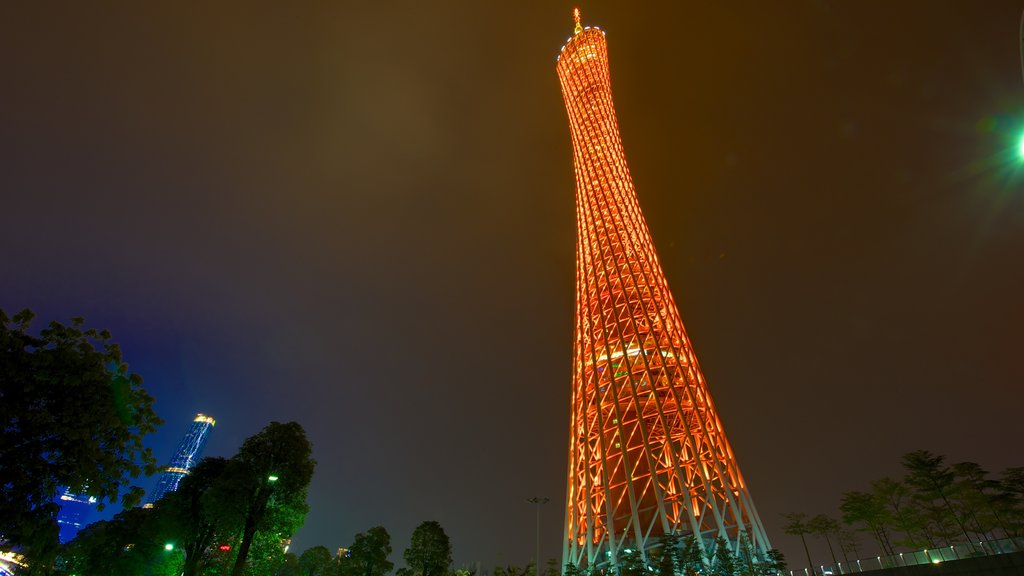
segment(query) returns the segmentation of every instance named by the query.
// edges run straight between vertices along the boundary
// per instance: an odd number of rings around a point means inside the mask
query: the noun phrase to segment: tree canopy
[[[347,565],[348,575],[353,576],[386,576],[394,567],[393,563],[388,559],[392,552],[390,541],[390,535],[384,527],[378,526],[369,529],[366,533],[360,533],[355,536],[354,541],[349,549],[350,555],[345,561]]]
[[[0,465],[0,535],[32,557],[37,569],[47,568],[58,550],[56,517],[59,507],[51,502],[64,488],[98,498],[100,505],[120,500],[127,508],[137,503],[144,491],[139,486],[125,487],[143,472],[150,474],[157,470],[151,450],[143,446],[143,439],[162,423],[153,410],[153,399],[143,388],[141,376],[131,373],[109,331],[86,328],[83,318],[73,318],[69,326],[53,321],[36,335],[29,333],[34,316],[28,309],[9,317],[0,309]]]
[[[234,483],[236,493],[240,494],[245,505],[242,534],[232,576],[242,576],[257,530],[278,534],[290,534],[301,525],[307,510],[306,493],[317,463],[312,458],[312,448],[301,425],[295,422],[283,423],[271,422],[267,427],[245,441],[229,467]]]
[[[878,547],[877,555],[883,564],[900,565],[900,548],[907,551],[931,550],[962,545],[968,554],[986,554],[1016,543],[995,541],[1020,537],[1024,531],[1024,468],[1008,468],[998,477],[993,477],[979,464],[972,462],[947,463],[945,457],[925,450],[918,450],[902,455],[901,462],[904,473],[902,478],[883,477],[870,483],[870,490],[852,490],[842,494],[839,507],[844,525],[871,535]],[[839,526],[826,516],[819,515],[809,520],[803,513],[787,514],[786,533],[792,535],[816,534],[826,539],[834,564],[839,562],[831,543],[836,542],[845,562],[859,557],[857,539],[849,528]]]
[[[304,551],[298,559],[298,565],[302,576],[332,576],[335,566],[334,559],[329,550],[323,546],[314,546]]]
[[[123,512],[110,521],[97,523],[82,531],[62,555],[65,567],[64,574],[82,576],[140,576],[166,572],[170,576],[224,576],[239,568],[242,544],[247,536],[252,558],[241,559],[241,573],[247,576],[264,576],[292,569],[300,571],[297,559],[289,563],[284,552],[284,543],[302,524],[307,511],[306,490],[312,474],[311,448],[299,424],[272,423],[244,443],[238,454],[230,459],[205,457],[182,481],[177,491],[168,494],[151,509],[133,508]],[[314,576],[335,576],[333,557],[328,553],[328,569],[317,568]],[[277,470],[273,482],[265,470]],[[292,450],[292,456],[281,454]]]
[[[410,569],[418,576],[443,576],[452,564],[452,549],[449,538],[439,523],[435,521],[425,521],[414,530],[409,548],[404,552],[403,556]]]

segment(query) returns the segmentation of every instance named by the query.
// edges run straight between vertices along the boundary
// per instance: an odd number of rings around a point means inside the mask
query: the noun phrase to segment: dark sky
[[[168,422],[150,442],[163,462],[198,410],[219,419],[206,453],[226,456],[270,420],[297,420],[308,430],[319,466],[310,491],[311,512],[294,546],[347,545],[355,533],[382,523],[392,534],[398,559],[415,524],[436,518],[452,537],[457,562],[527,562],[534,547],[534,494],[554,498],[543,510],[543,557],[560,555],[565,483],[574,283],[574,183],[567,121],[554,68],[557,51],[571,33],[571,2],[373,2],[369,3],[5,2],[0,9],[0,308],[32,308],[45,320],[79,315],[112,331]],[[1021,328],[1024,323],[1024,176],[1014,164],[1013,136],[1024,127],[1024,94],[1018,48],[1019,1],[583,3],[584,22],[607,30],[619,123],[642,207],[739,462],[774,544],[800,565],[800,544],[780,532],[783,511],[835,512],[839,495],[897,470],[898,455],[921,447],[997,470],[1023,463]]]

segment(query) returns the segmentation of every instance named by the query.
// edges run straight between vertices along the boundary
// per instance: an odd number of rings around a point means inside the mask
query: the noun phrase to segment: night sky
[[[554,59],[572,30],[571,2],[397,2],[361,3],[4,2],[0,8],[0,306],[9,313],[30,306],[45,321],[78,315],[113,332],[167,422],[149,443],[164,463],[197,411],[218,418],[206,454],[228,456],[269,421],[298,421],[307,429],[318,463],[306,525],[294,538],[295,548],[349,545],[354,534],[379,524],[391,531],[397,562],[418,522],[438,519],[452,538],[456,562],[525,563],[534,555],[534,495],[553,498],[542,510],[542,557],[561,555],[574,297],[574,181],[568,129]],[[1024,170],[1016,163],[1016,135],[1024,129],[1024,96],[1018,40],[1019,0],[692,3],[585,2],[583,22],[606,30],[619,123],[641,205],[733,447],[774,545],[801,567],[799,541],[781,533],[781,512],[836,513],[840,494],[898,470],[898,456],[920,447],[997,470],[1023,463],[1021,328],[1024,321]]]

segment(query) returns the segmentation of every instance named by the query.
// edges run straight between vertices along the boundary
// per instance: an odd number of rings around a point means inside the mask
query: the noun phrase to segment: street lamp
[[[279,480],[279,477],[275,475],[271,475],[269,476],[268,477],[268,482],[273,483]]]
[[[535,572],[535,576],[540,576],[540,509],[541,505],[548,503],[550,499],[546,497],[534,497],[527,499],[527,501],[536,505],[537,528],[536,531],[536,549]]]
[[[172,543],[166,543],[164,547],[164,550],[167,551],[172,551],[174,548],[174,544]]]

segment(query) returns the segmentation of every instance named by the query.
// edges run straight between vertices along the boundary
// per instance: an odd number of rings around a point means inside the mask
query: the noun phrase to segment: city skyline
[[[147,441],[157,455],[171,453],[181,438],[175,423],[203,410],[221,421],[205,452],[226,457],[267,422],[297,420],[307,428],[319,466],[310,491],[311,512],[293,547],[348,545],[355,533],[384,524],[401,547],[419,521],[437,519],[451,535],[457,562],[524,563],[534,556],[536,511],[526,497],[550,497],[541,510],[541,557],[560,557],[565,483],[573,324],[574,218],[572,152],[553,68],[572,4],[314,5],[266,7],[139,5],[14,4],[0,7],[0,64],[8,73],[0,177],[5,271],[0,277],[0,307],[33,309],[41,320],[84,316],[89,324],[110,329],[167,423]],[[772,544],[794,561],[803,555],[799,540],[783,535],[780,513],[836,513],[839,496],[883,475],[897,475],[899,454],[922,448],[997,470],[1021,463],[991,440],[1021,437],[1017,327],[1024,322],[1020,172],[1009,163],[1023,118],[1017,2],[916,2],[767,6],[583,3],[583,12],[608,34],[619,125],[651,235]]]

